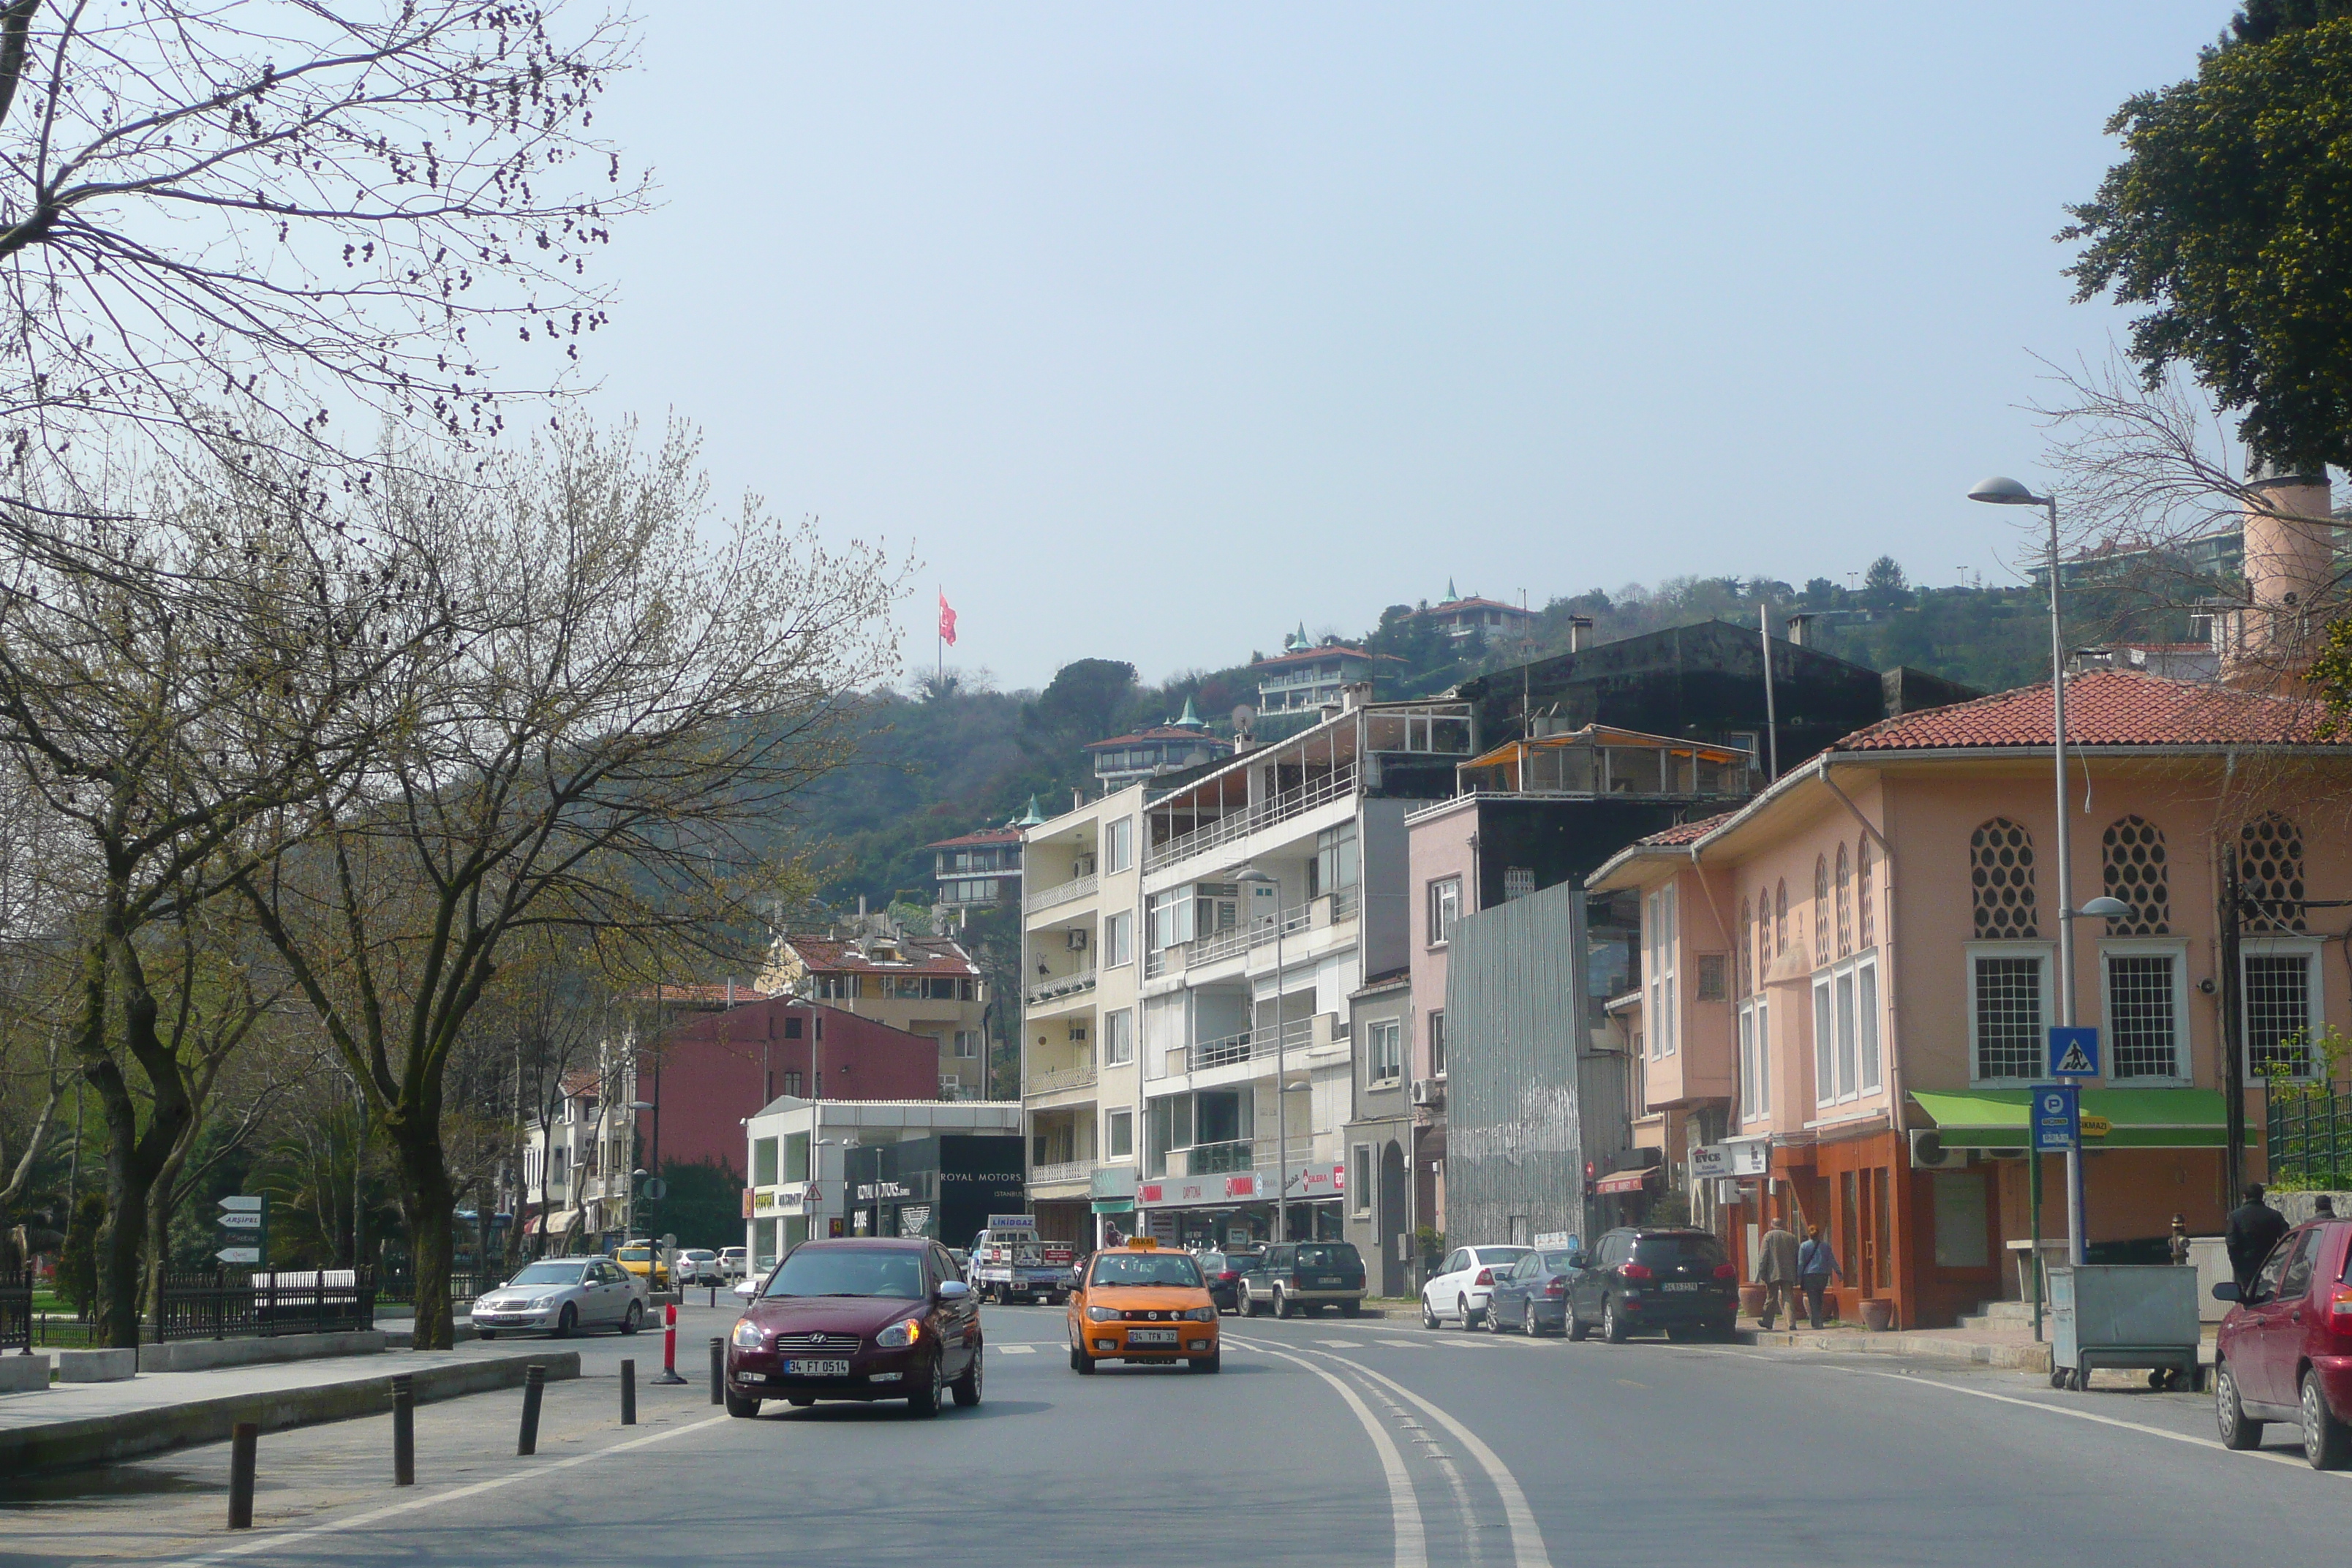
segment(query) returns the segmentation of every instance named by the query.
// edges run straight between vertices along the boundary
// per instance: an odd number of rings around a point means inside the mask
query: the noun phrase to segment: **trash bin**
[[[2151,1386],[2199,1387],[2200,1321],[2196,1269],[2186,1266],[2088,1265],[2049,1268],[2053,1387],[2084,1389],[2094,1369],[2149,1369]]]

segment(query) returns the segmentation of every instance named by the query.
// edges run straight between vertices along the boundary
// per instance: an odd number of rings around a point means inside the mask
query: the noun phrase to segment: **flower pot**
[[[1751,1317],[1760,1317],[1768,1298],[1767,1287],[1759,1283],[1741,1284],[1738,1290],[1739,1310],[1745,1314]]]
[[[1885,1299],[1870,1298],[1861,1300],[1860,1307],[1864,1328],[1873,1332],[1885,1332],[1891,1328],[1894,1315],[1892,1302]]]

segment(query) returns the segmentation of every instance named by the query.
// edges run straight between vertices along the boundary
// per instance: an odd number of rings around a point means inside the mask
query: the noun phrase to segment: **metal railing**
[[[1197,1043],[1189,1047],[1188,1070],[1197,1071],[1277,1055],[1276,1034],[1271,1027],[1243,1032]],[[1287,1051],[1306,1050],[1313,1042],[1313,1020],[1311,1016],[1289,1020],[1283,1026],[1281,1049]]]
[[[0,1352],[14,1350],[30,1352],[34,1333],[33,1297],[33,1270],[28,1266],[15,1279],[0,1278]]]
[[[1255,924],[1236,926],[1186,943],[1186,963],[1188,967],[1215,962],[1276,941],[1277,921],[1272,917]],[[1311,922],[1311,904],[1282,911],[1279,917],[1279,933],[1286,938],[1309,929]]]
[[[1088,970],[1075,974],[1050,978],[1024,991],[1024,1004],[1031,1006],[1092,990],[1097,983],[1096,971]]]
[[[156,1342],[350,1331],[373,1328],[377,1289],[373,1268],[249,1272],[225,1269],[166,1273],[161,1294],[161,1314],[154,1331]]]
[[[388,1272],[382,1276],[375,1291],[375,1298],[379,1302],[413,1304],[415,1299],[415,1281],[413,1274],[405,1271]],[[469,1270],[456,1270],[450,1274],[449,1292],[452,1302],[472,1301],[478,1296],[480,1280],[478,1273]]]
[[[1244,1140],[1195,1145],[1182,1152],[1185,1156],[1186,1174],[1194,1176],[1247,1172],[1254,1169],[1254,1142]]]
[[[1031,1095],[1043,1095],[1091,1086],[1097,1080],[1097,1068],[1092,1063],[1052,1069],[1030,1074],[1024,1087],[1024,1092]]]
[[[2265,1086],[2267,1166],[2271,1182],[2306,1189],[2342,1190],[2352,1188],[2352,1093],[2336,1093],[2328,1084],[2287,1087]]]
[[[1027,895],[1024,905],[1025,911],[1034,912],[1051,908],[1082,898],[1096,891],[1099,884],[1098,874],[1089,874],[1057,885],[1039,889]]]
[[[1357,771],[1351,763],[1301,784],[1152,847],[1146,856],[1146,870],[1155,870],[1352,794]]]
[[[1100,1162],[1091,1159],[1038,1164],[1032,1167],[1029,1179],[1032,1185],[1058,1184],[1089,1180]]]

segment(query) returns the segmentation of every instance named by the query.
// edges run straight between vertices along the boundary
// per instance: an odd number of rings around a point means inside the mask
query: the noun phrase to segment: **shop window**
[[[2033,847],[2030,834],[2021,826],[2006,818],[1994,818],[1977,828],[1971,839],[1971,877],[1975,936],[1981,941],[2038,937]]]
[[[777,1183],[778,1159],[778,1142],[775,1138],[756,1139],[752,1145],[753,1185],[758,1186],[773,1185]]]
[[[2117,937],[2163,936],[2168,933],[2168,872],[2165,838],[2159,827],[2135,815],[2126,815],[2109,826],[2102,837],[2104,892],[2132,907],[2129,918],[2110,920],[2106,925],[2107,935]]]
[[[2265,814],[2244,825],[2240,837],[2239,874],[2242,896],[2252,905],[2245,927],[2252,932],[2299,933],[2306,930],[2305,916],[2304,838],[2299,829],[2285,817],[2274,812]]]

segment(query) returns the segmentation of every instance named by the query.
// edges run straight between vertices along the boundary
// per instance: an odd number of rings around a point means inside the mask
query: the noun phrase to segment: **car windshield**
[[[1221,1272],[1227,1268],[1228,1265],[1224,1255],[1213,1252],[1205,1252],[1196,1256],[1198,1263],[1202,1270],[1208,1272]]]
[[[1095,1262],[1090,1282],[1096,1286],[1164,1286],[1201,1288],[1202,1281],[1198,1267],[1189,1256],[1174,1253],[1142,1252],[1098,1255]]]
[[[1574,1267],[1570,1260],[1574,1255],[1569,1251],[1545,1251],[1540,1259],[1540,1268],[1547,1272],[1568,1272]]]
[[[528,1266],[514,1277],[509,1283],[517,1286],[537,1286],[572,1284],[580,1282],[584,1265],[576,1263],[562,1263],[541,1262]]]
[[[922,1296],[920,1259],[912,1252],[828,1247],[796,1250],[777,1268],[763,1293],[768,1298],[831,1296],[898,1298],[919,1300]]]
[[[1509,1264],[1527,1255],[1531,1249],[1526,1247],[1515,1246],[1496,1246],[1473,1248],[1474,1258],[1479,1267]]]
[[[626,1262],[646,1262],[649,1260],[649,1250],[642,1247],[622,1248],[617,1255],[620,1261]]]
[[[1298,1266],[1328,1268],[1353,1265],[1360,1261],[1359,1253],[1352,1243],[1302,1245],[1297,1248],[1297,1262]]]
[[[1634,1260],[1650,1266],[1700,1265],[1719,1265],[1727,1260],[1720,1240],[1712,1236],[1701,1235],[1637,1237],[1633,1252]]]

